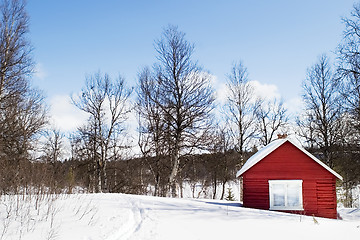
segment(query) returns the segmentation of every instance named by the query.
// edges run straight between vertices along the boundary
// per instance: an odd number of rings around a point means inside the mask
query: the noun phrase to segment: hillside
[[[56,239],[60,240],[79,239],[93,240],[146,239],[234,239],[237,235],[244,239],[313,239],[356,239],[360,234],[360,209],[339,209],[340,214],[343,220],[333,220],[266,211],[242,208],[239,203],[215,200],[179,199],[159,198],[155,197],[117,194],[85,194],[80,195],[43,196],[41,199],[33,197],[24,201],[14,201],[11,197],[3,198],[0,210],[1,223],[0,230],[3,234],[2,239]],[[37,202],[37,210],[33,207]]]

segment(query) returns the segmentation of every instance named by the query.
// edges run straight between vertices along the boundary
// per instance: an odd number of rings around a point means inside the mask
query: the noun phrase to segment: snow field
[[[118,194],[80,194],[76,195],[51,195],[37,201],[37,208],[35,208],[36,198],[26,199],[17,207],[17,196],[2,196],[0,207],[0,233],[3,239],[25,239],[33,240],[50,239],[67,240],[71,239],[80,240],[157,239],[162,240],[175,239],[224,239],[229,238],[270,239],[357,239],[360,235],[360,209],[340,209],[339,212],[343,220],[335,220],[260,210],[243,208],[238,202],[202,199],[177,199]]]

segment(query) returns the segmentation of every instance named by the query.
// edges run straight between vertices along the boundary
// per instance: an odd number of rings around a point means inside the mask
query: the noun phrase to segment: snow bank
[[[35,207],[36,199],[25,199],[20,208],[16,207],[17,200],[15,196],[2,198],[0,208],[0,234],[3,233],[2,239],[55,239],[62,240],[77,239],[90,240],[145,239],[223,239],[227,238],[272,239],[356,239],[360,234],[360,209],[340,209],[339,213],[344,220],[334,220],[260,210],[243,208],[238,202],[232,202],[203,199],[176,199],[118,194],[80,194],[78,195],[64,195],[48,197],[38,201],[37,209]]]

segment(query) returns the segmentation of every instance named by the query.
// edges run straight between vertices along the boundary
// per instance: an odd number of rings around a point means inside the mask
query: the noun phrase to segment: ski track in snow
[[[143,222],[148,220],[151,221],[149,217],[147,215],[147,211],[149,210],[144,209],[140,201],[134,198],[128,197],[130,196],[123,195],[123,199],[127,201],[125,205],[130,209],[131,209],[128,220],[126,221],[124,225],[120,226],[119,225],[119,230],[114,233],[105,240],[118,240],[137,239],[141,239],[139,238],[134,238],[141,228],[143,223]],[[116,211],[116,209],[113,210]]]

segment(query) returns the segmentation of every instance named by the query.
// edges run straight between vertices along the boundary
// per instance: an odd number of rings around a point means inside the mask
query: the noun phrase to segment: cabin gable
[[[332,218],[336,218],[336,176],[330,172],[302,150],[290,142],[286,141],[255,164],[241,175],[243,179],[243,196],[244,206],[261,209],[270,209],[270,194],[269,185],[272,180],[294,180],[301,181],[302,185],[302,190],[301,194],[302,200],[302,209],[284,211]]]
[[[286,142],[268,155],[246,172],[242,175],[254,178],[255,177],[274,179],[282,178],[286,179],[303,178],[333,178],[333,174],[332,174],[320,165],[315,162],[309,157],[296,147],[289,142]]]

